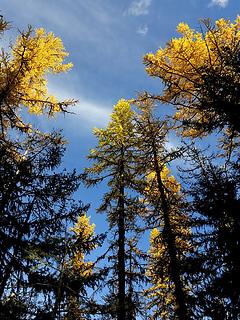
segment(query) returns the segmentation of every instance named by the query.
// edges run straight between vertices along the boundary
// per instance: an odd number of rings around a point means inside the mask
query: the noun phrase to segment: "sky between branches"
[[[87,164],[86,157],[90,148],[94,147],[96,143],[92,134],[93,127],[101,127],[106,125],[113,106],[122,97],[128,99],[136,96],[139,91],[146,90],[156,94],[161,91],[161,85],[159,80],[148,77],[141,62],[144,54],[150,51],[154,52],[172,38],[177,36],[176,27],[179,22],[185,22],[195,29],[199,28],[199,18],[210,18],[214,21],[222,17],[233,21],[240,12],[240,0],[121,0],[24,0],[1,0],[0,13],[11,23],[12,27],[1,41],[1,46],[6,46],[10,38],[13,43],[19,29],[24,31],[30,23],[34,28],[42,27],[61,38],[69,54],[69,61],[73,62],[74,66],[72,70],[66,74],[49,78],[49,91],[59,98],[72,98],[80,100],[78,105],[73,108],[75,115],[57,116],[55,120],[48,121],[42,117],[36,117],[31,121],[45,131],[54,128],[61,128],[69,143],[63,166],[69,168],[77,168],[80,172]],[[94,215],[94,209],[100,200],[102,190],[100,187],[94,200],[92,196],[92,190],[80,190],[79,198],[84,201],[93,203],[89,214]],[[94,221],[98,227],[97,231],[101,230],[101,217],[94,217]]]

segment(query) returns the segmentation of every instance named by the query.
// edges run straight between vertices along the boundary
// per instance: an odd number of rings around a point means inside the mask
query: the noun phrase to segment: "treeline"
[[[23,120],[22,110],[26,109],[31,113],[53,115],[58,112],[66,112],[74,100],[60,101],[48,94],[46,74],[67,71],[72,65],[63,63],[67,54],[60,39],[42,29],[33,32],[31,28],[20,34],[9,54],[1,51],[0,84],[0,150],[1,196],[0,223],[0,319],[68,320],[97,319],[135,320],[140,319],[240,319],[240,201],[239,196],[240,168],[239,164],[240,108],[240,17],[233,23],[220,18],[213,26],[208,20],[201,22],[201,32],[196,32],[183,23],[178,26],[179,37],[169,41],[165,47],[144,57],[147,74],[160,79],[164,86],[162,93],[153,94],[145,91],[132,100],[121,99],[115,106],[107,127],[93,130],[99,144],[89,152],[89,166],[82,172],[59,170],[66,143],[60,132],[44,133]],[[77,191],[81,198],[81,187],[103,186],[106,193],[98,195],[102,200],[97,211],[107,217],[109,228],[107,234],[96,235],[86,213],[89,206],[73,199]],[[168,103],[173,107],[167,116],[159,117],[159,108],[167,108]],[[178,135],[176,146],[169,147],[169,136]],[[100,257],[90,253],[105,242]],[[9,25],[1,18],[0,29],[3,34]],[[84,258],[90,255],[94,261]],[[176,177],[171,174],[171,167]]]

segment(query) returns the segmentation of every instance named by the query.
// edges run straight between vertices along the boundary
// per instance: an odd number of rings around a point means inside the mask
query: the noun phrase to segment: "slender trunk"
[[[133,278],[132,261],[132,248],[130,248],[130,258],[129,265],[130,263],[129,272],[129,285],[128,302],[128,308],[127,312],[128,320],[135,320],[135,311],[133,299]]]
[[[125,299],[125,272],[126,274],[125,267],[125,223],[124,200],[124,164],[122,158],[120,165],[119,171],[120,175],[119,187],[118,210],[118,297],[117,320],[126,320]],[[122,154],[123,156],[123,149]]]
[[[180,268],[179,263],[177,257],[177,253],[175,237],[172,229],[169,214],[170,213],[165,191],[164,186],[162,182],[161,175],[161,171],[159,165],[155,144],[153,144],[154,163],[157,180],[158,190],[160,195],[162,206],[164,225],[164,235],[167,245],[170,263],[170,277],[173,282],[175,287],[176,309],[176,313],[179,320],[185,320],[189,319],[187,308],[185,300],[185,296],[182,282],[180,276]]]

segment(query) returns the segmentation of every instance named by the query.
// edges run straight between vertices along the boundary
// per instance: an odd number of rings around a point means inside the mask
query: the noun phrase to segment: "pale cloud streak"
[[[63,126],[71,127],[71,130],[78,131],[78,130],[96,127],[104,127],[108,123],[110,114],[112,111],[111,106],[105,106],[95,101],[92,101],[82,96],[77,95],[76,92],[67,89],[63,82],[61,87],[60,83],[56,86],[51,80],[49,86],[49,92],[57,97],[59,101],[67,99],[74,97],[78,102],[75,106],[69,107],[69,111],[74,114],[67,114],[65,118],[68,121],[64,121]]]
[[[148,30],[148,26],[146,25],[142,25],[144,26],[139,26],[137,30],[137,33],[142,36],[145,36],[147,34]]]
[[[149,8],[151,4],[152,0],[137,0],[133,1],[128,9],[127,13],[130,15],[138,16],[143,15],[147,15],[149,12]]]
[[[216,5],[221,7],[224,8],[228,5],[229,0],[212,0],[209,5],[209,7],[214,6]]]
[[[77,114],[80,121],[83,122],[89,126],[105,127],[109,120],[109,116],[112,111],[111,109],[100,105],[94,102],[89,101],[82,99],[84,98],[79,98],[79,104],[72,108],[72,111]]]

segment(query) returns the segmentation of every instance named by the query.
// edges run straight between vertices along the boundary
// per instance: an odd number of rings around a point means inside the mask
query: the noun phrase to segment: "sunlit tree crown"
[[[168,42],[165,48],[160,48],[155,54],[151,53],[145,55],[144,61],[146,66],[146,70],[149,75],[161,78],[165,84],[165,88],[161,97],[162,102],[171,103],[178,107],[174,118],[185,123],[191,123],[191,126],[184,126],[183,135],[194,137],[203,133],[205,125],[205,130],[211,130],[218,126],[221,126],[227,122],[231,123],[230,107],[226,105],[230,102],[233,104],[236,103],[236,91],[240,84],[240,79],[239,70],[237,66],[239,62],[240,38],[240,16],[238,16],[234,24],[224,19],[220,19],[216,21],[215,26],[211,26],[210,21],[202,21],[207,32],[200,32],[190,28],[187,24],[182,22],[178,25],[177,30],[180,34],[180,38],[174,38]],[[220,106],[221,100],[226,106]]]

